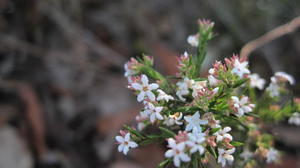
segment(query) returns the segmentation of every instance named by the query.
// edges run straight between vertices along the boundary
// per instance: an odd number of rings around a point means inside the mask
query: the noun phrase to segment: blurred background
[[[155,145],[134,150],[126,157],[117,152],[114,137],[123,124],[135,125],[134,118],[140,108],[134,97],[126,87],[126,80],[123,76],[123,64],[131,57],[144,53],[154,57],[156,67],[164,74],[175,74],[176,57],[185,51],[195,51],[186,42],[187,35],[197,33],[197,18],[208,18],[214,21],[216,36],[209,45],[208,53],[203,70],[203,76],[215,59],[220,60],[240,51],[246,43],[283,24],[300,15],[300,0],[255,0],[247,1],[233,0],[229,1],[219,0],[106,0],[0,0],[0,160],[0,168],[154,168],[163,158],[164,149]],[[293,32],[283,36],[255,50],[250,56],[251,70],[268,79],[275,71],[285,71],[293,75],[298,83],[300,79],[300,28]],[[300,129],[283,123],[273,125],[270,130],[279,138],[275,146],[286,152],[282,165],[269,167],[278,167],[293,168],[300,167]],[[298,84],[292,87],[296,97],[300,95],[300,85]]]

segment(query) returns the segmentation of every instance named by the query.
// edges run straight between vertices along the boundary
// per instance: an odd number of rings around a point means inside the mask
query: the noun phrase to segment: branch
[[[241,50],[240,54],[241,58],[248,58],[251,53],[257,49],[274,40],[275,39],[290,33],[294,31],[299,27],[300,27],[300,16],[298,16],[291,21],[272,30],[268,32],[262,36],[246,44]]]

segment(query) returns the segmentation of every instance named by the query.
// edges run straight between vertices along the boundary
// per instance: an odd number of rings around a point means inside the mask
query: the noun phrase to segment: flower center
[[[144,86],[143,89],[143,91],[148,91],[148,87],[146,86]]]

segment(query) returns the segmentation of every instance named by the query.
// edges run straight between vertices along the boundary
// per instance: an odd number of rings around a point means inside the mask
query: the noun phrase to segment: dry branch
[[[291,21],[272,30],[268,32],[262,36],[248,43],[241,49],[240,56],[243,58],[248,58],[251,53],[257,49],[274,40],[275,39],[290,33],[294,31],[299,27],[300,27],[300,16],[298,16]]]

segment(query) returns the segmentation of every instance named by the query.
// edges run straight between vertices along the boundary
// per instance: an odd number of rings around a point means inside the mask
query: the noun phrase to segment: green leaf
[[[159,127],[159,128],[161,131],[163,135],[162,136],[166,138],[168,138],[176,136],[176,134],[172,131],[168,129],[163,127]]]
[[[222,128],[215,128],[211,129],[210,133],[213,134],[220,130]]]
[[[156,138],[162,138],[162,135],[147,135],[147,138],[153,139]]]
[[[159,143],[163,141],[164,141],[164,139],[154,138],[152,139],[147,139],[140,142],[139,141],[139,145],[144,146],[155,143]]]
[[[249,80],[250,79],[244,78],[246,79],[241,79],[239,80],[235,83],[234,83],[232,87],[235,88],[239,87],[240,86]]]
[[[124,125],[125,130],[126,129],[131,133],[137,136],[137,137],[144,138],[146,137],[144,136],[136,130],[135,130],[130,127],[126,125]]]
[[[207,149],[209,152],[210,153],[215,157],[213,158],[217,158],[218,157],[216,153],[214,148],[210,146],[208,146]]]
[[[167,159],[166,159],[160,163],[158,167],[160,168],[164,168],[170,163],[171,159],[169,158]]]
[[[236,141],[232,141],[231,143],[230,141],[230,144],[236,147],[241,146],[245,145],[244,144],[244,143]]]

